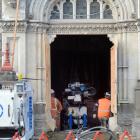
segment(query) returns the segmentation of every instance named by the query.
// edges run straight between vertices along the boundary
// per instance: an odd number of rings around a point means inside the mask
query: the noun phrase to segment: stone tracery
[[[112,13],[112,9],[111,8],[107,3],[102,0],[103,1],[97,0],[75,0],[72,2],[69,0],[64,0],[66,1],[61,1],[57,3],[58,7],[59,7],[63,9],[61,14],[63,14],[63,19],[75,19],[76,16],[76,19],[104,19],[102,18],[109,19],[113,19]],[[56,12],[56,4],[54,5],[52,5],[50,17],[50,19],[59,19],[57,15],[57,17],[54,17],[61,11],[57,10]]]
[[[112,12],[113,19],[117,20],[121,20],[125,19],[125,20],[133,18],[136,12],[136,8],[134,4],[134,1],[132,0],[122,1],[124,0],[96,0],[99,2],[103,1],[107,4],[105,5],[109,5]],[[30,7],[30,15],[34,16],[33,17],[33,19],[39,20],[47,22],[49,22],[50,15],[54,5],[56,5],[58,3],[63,3],[63,4],[67,1],[65,0],[39,0],[41,1],[36,0],[32,0]],[[69,0],[72,5],[73,5],[73,19],[75,19],[75,15],[74,13],[76,13],[74,6],[75,8],[76,4],[75,6],[75,0]],[[63,19],[63,8],[61,12],[60,10],[60,19]],[[92,15],[92,13],[90,13],[90,9],[88,12],[87,10],[87,20],[89,16],[91,18],[89,15],[91,14]],[[87,6],[89,2],[93,2],[93,0],[87,0]],[[101,20],[103,15],[101,13]],[[62,8],[62,5],[59,6]],[[89,6],[87,8],[91,9],[89,7]],[[69,17],[66,19],[70,19]],[[101,3],[100,6],[102,6]],[[102,13],[102,11],[99,12]],[[104,6],[103,8],[105,8]],[[70,14],[71,16],[71,13]]]

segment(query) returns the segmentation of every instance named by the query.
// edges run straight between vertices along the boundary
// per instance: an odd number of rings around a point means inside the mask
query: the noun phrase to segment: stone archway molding
[[[34,20],[38,20],[43,21],[46,19],[48,19],[48,17],[50,13],[50,11],[49,11],[53,4],[56,4],[54,3],[61,1],[59,0],[32,0],[29,10],[31,16],[32,15]],[[136,8],[134,4],[134,1],[133,0],[129,0],[125,1],[119,0],[111,1],[113,0],[104,0],[108,3],[109,3],[112,8],[113,10],[114,8],[114,13],[118,12],[117,13],[117,16],[120,16],[120,20],[125,20],[134,18],[131,16],[135,14],[136,14]],[[47,16],[47,18],[43,18],[45,17],[43,16]],[[45,21],[48,22],[48,21],[49,20]],[[118,20],[118,17],[117,18]]]
[[[48,35],[48,41],[50,45],[53,41],[54,43],[54,41],[57,36],[58,35],[52,34],[54,35]]]

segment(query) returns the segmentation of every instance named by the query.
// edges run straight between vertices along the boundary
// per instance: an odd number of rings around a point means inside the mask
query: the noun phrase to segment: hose
[[[23,103],[21,103],[20,106],[21,107],[16,109],[20,110],[18,112],[18,124],[19,126],[18,131],[21,137],[24,137],[25,136],[25,121],[23,111]],[[21,122],[20,124],[21,120],[21,116],[22,117],[23,125],[21,128]],[[23,133],[24,132],[22,135],[22,129],[23,131],[24,129]]]

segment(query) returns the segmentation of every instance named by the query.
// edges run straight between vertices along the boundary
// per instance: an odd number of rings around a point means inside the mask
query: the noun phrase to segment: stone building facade
[[[14,67],[17,72],[23,73],[24,77],[38,79],[42,80],[32,81],[34,88],[34,101],[36,118],[41,117],[45,114],[45,105],[47,99],[47,108],[49,111],[50,105],[50,96],[49,92],[51,87],[50,48],[51,45],[59,35],[106,35],[108,39],[115,47],[117,51],[114,51],[112,69],[113,73],[111,75],[112,83],[111,87],[112,95],[112,112],[114,113],[114,117],[109,122],[113,121],[112,129],[126,128],[130,130],[134,136],[140,137],[139,131],[140,127],[140,108],[139,104],[140,96],[140,35],[140,0],[126,0],[128,1],[120,0],[20,0],[18,21],[16,42],[15,57]],[[4,51],[4,45],[7,41],[12,47],[13,39],[14,23],[16,8],[16,0],[2,0],[2,19],[0,22],[0,26],[2,37],[2,50]],[[45,78],[45,68],[47,71],[47,79]]]

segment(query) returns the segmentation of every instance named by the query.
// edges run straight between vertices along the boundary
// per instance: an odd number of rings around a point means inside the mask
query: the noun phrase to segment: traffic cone
[[[21,138],[18,132],[16,132],[12,138],[12,140],[21,140]]]
[[[125,136],[127,136],[128,140],[132,140],[132,139],[128,131],[124,130],[123,134],[121,135],[119,140],[125,140]]]
[[[40,140],[48,140],[48,137],[44,131],[43,130],[39,139]]]
[[[75,135],[74,137],[73,131],[70,131],[66,137],[66,139],[64,140],[75,140]]]
[[[99,131],[97,131],[94,136],[93,139],[94,140],[100,139],[101,140],[105,140],[103,136],[103,133]]]

